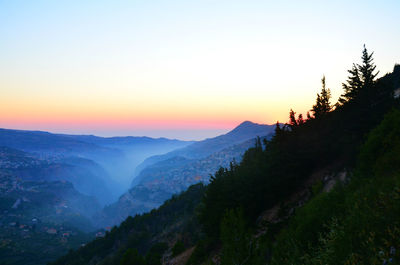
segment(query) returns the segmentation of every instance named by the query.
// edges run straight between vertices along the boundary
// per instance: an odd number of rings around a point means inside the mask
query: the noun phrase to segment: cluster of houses
[[[56,235],[60,237],[65,241],[70,237],[73,236],[77,235],[77,233],[71,230],[67,230],[62,227],[63,226],[56,228],[57,227],[52,227],[44,226],[42,229],[42,231],[46,232],[48,234],[52,235]]]
[[[19,231],[24,238],[29,238],[30,236],[29,234],[32,232],[36,231],[36,227],[38,222],[39,222],[38,219],[34,218],[33,218],[31,222],[28,223],[30,224],[22,224],[18,221],[12,221],[5,224],[1,223],[0,224],[3,228],[4,229],[8,230],[13,229],[14,233],[16,231]],[[5,215],[9,218],[19,218],[17,219],[23,218],[19,215],[11,214],[7,214],[9,215]]]
[[[101,230],[97,232],[96,231],[95,237],[98,238],[105,237],[106,233],[107,232],[111,231],[112,227],[105,227],[107,228]]]
[[[38,225],[42,223],[41,222],[38,218],[32,218],[29,224],[20,224],[20,222],[16,221],[9,222],[5,224],[1,223],[0,221],[0,226],[2,226],[4,230],[5,229],[12,229],[20,231],[22,235],[26,238],[26,237],[30,237],[28,233],[34,232],[38,232],[45,233],[51,235],[60,236],[61,240],[66,241],[72,236],[78,235],[76,234],[78,233],[68,229],[66,229],[60,225],[60,227],[44,226],[40,226]]]

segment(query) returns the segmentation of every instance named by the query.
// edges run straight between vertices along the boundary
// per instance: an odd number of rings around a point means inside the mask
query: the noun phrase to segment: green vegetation
[[[177,241],[173,247],[172,250],[172,256],[174,257],[178,255],[184,251],[185,249],[184,243],[181,241]]]
[[[55,234],[48,234],[45,229],[46,224],[41,224],[32,229],[21,229],[18,227],[4,227],[0,229],[0,264],[28,265],[29,264],[42,264],[53,260],[68,253],[68,249],[80,247],[79,246],[83,243],[93,239],[92,235],[87,234],[64,227],[65,231],[74,231],[72,235],[67,238],[62,236],[63,232],[62,231]],[[57,231],[60,227],[56,227]]]
[[[90,203],[90,198],[79,194],[74,190],[72,185],[68,183],[58,182],[47,182],[21,181],[17,179],[16,175],[8,172],[2,168],[0,175],[0,264],[12,264],[16,265],[37,264],[42,264],[53,260],[67,253],[69,249],[78,247],[94,238],[94,233],[91,234],[82,232],[82,228],[90,227],[90,222],[73,207],[63,207],[65,202],[71,206],[68,200],[63,200],[71,195],[72,198],[80,199],[82,206],[87,199]]]
[[[145,265],[145,259],[138,253],[137,249],[133,249],[129,248],[130,249],[126,250],[122,257],[120,264],[123,265]]]
[[[221,239],[223,248],[221,254],[221,262],[224,264],[254,264],[258,258],[256,251],[256,245],[252,244],[254,243],[251,239],[251,233],[248,227],[245,222],[242,209],[228,210],[222,220],[221,227]]]
[[[349,186],[338,185],[332,192],[321,194],[314,198],[299,210],[286,229],[281,232],[274,247],[271,264],[382,264],[392,258],[399,265],[400,255],[390,254],[391,247],[400,248],[400,163],[393,163],[393,159],[398,159],[398,155],[393,156],[393,152],[400,151],[400,111],[396,109],[388,114],[380,125],[371,132],[366,143],[361,149],[359,162]]]

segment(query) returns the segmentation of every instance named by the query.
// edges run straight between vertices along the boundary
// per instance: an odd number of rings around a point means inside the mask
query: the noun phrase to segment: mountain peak
[[[245,127],[259,125],[259,124],[251,122],[252,121],[245,121],[241,123],[234,129],[242,127]]]
[[[273,131],[274,126],[272,125],[260,124],[249,121],[244,121],[236,127],[231,131],[226,134],[228,136],[232,136],[239,139],[245,140],[249,139],[254,138],[257,136],[261,136],[259,137],[265,136],[269,134]]]
[[[256,129],[266,127],[266,125],[256,123],[249,121],[245,121],[241,123],[230,132],[239,132],[248,131],[252,131]]]

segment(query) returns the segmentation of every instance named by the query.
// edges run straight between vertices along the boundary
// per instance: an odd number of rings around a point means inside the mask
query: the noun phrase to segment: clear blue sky
[[[400,1],[163,1],[0,1],[0,127],[44,130],[72,133],[91,133],[105,135],[137,135],[164,136],[188,139],[200,139],[226,131],[244,120],[266,123],[285,121],[290,108],[305,113],[313,103],[324,73],[335,99],[341,94],[341,82],[346,81],[347,71],[353,62],[358,62],[363,44],[375,52],[375,62],[382,73],[390,72],[395,62],[400,63]]]

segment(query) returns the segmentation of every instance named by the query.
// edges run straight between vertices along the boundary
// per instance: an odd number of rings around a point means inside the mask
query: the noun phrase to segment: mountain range
[[[138,173],[132,183],[132,188],[127,192],[121,196],[117,202],[104,208],[104,209],[97,219],[101,226],[118,224],[128,216],[148,211],[161,205],[165,200],[178,193],[188,188],[189,186],[199,182],[208,183],[210,175],[216,171],[221,167],[229,167],[229,163],[233,161],[240,162],[242,154],[250,147],[255,145],[255,140],[256,136],[270,138],[273,134],[275,125],[266,125],[258,124],[247,121],[242,123],[231,131],[226,134],[193,143],[183,148],[178,149],[163,155],[159,155],[148,158],[137,168]]]
[[[184,190],[191,185],[200,182],[207,183],[210,175],[220,167],[228,167],[232,160],[240,161],[242,153],[255,143],[255,137],[271,137],[273,130],[273,126],[263,125],[245,121],[231,131],[226,134],[196,142],[173,140],[164,138],[134,137],[100,137],[92,135],[78,135],[56,134],[47,132],[0,129],[1,162],[4,170],[26,181],[41,182],[67,181],[72,184],[73,189],[82,195],[91,196],[102,206],[108,205],[101,211],[96,211],[94,226],[103,227],[113,224],[117,224],[128,216],[147,211],[157,207],[174,194]],[[93,213],[92,208],[86,212]]]
[[[132,181],[133,173],[137,165],[141,163],[144,159],[152,155],[166,153],[173,150],[193,143],[189,141],[172,140],[164,138],[157,139],[146,137],[111,137],[107,138],[90,135],[75,135],[55,134],[39,131],[31,131],[0,129],[0,146],[4,146],[20,150],[33,155],[43,161],[51,162],[52,166],[46,169],[47,175],[54,179],[60,179],[69,181],[74,184],[75,188],[85,194],[92,195],[96,197],[102,205],[110,203],[114,201],[125,191]],[[32,174],[39,174],[37,167]]]
[[[156,139],[145,137],[113,137],[107,138],[88,135],[76,135],[54,134],[46,132],[0,129],[0,240],[5,245],[0,250],[0,260],[12,261],[13,264],[40,264],[66,253],[69,248],[75,248],[97,236],[104,236],[104,228],[118,224],[126,218],[158,207],[174,195],[199,182],[208,183],[210,175],[221,167],[228,167],[231,161],[240,161],[245,150],[254,145],[256,136],[270,138],[275,127],[245,122],[226,134],[196,142],[173,140],[162,138]],[[117,200],[118,194],[126,190]]]

